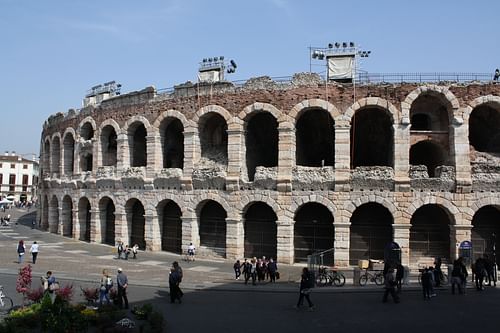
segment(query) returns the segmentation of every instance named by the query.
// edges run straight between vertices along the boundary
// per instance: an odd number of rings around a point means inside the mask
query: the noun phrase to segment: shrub
[[[44,291],[42,287],[37,288],[39,289],[33,289],[29,290],[26,294],[27,299],[32,302],[39,303],[42,299],[44,295]]]
[[[65,301],[70,302],[73,296],[73,284],[66,284],[59,289],[55,291],[56,295],[60,297],[61,299]]]
[[[82,291],[82,295],[86,300],[89,304],[91,304],[96,301],[99,297],[99,289],[97,288],[84,288],[80,287],[81,291]]]
[[[31,265],[27,264],[29,265],[25,266],[19,270],[19,273],[16,282],[16,291],[19,293],[23,294],[23,304],[25,303],[26,297],[27,292],[30,290],[32,279],[32,270]]]

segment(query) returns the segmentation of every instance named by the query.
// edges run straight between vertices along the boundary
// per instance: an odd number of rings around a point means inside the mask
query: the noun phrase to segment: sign
[[[463,250],[468,250],[472,249],[472,243],[469,241],[463,241],[462,243],[461,241],[459,248]]]

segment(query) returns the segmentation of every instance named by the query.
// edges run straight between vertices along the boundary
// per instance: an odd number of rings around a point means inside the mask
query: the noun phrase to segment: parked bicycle
[[[13,300],[9,297],[5,295],[3,286],[0,285],[0,311],[4,312],[8,312],[12,309],[13,305]]]
[[[365,269],[363,274],[361,275],[359,279],[359,283],[362,287],[366,285],[368,281],[374,282],[377,285],[383,285],[385,281],[384,274],[383,276],[383,271],[371,271],[371,272],[367,269]]]
[[[316,285],[319,286],[325,286],[329,285],[331,286],[332,284],[339,287],[344,285],[345,283],[345,277],[343,273],[337,270],[331,269],[331,270],[326,267],[321,266],[316,277]]]
[[[440,271],[440,285],[445,286],[449,284],[449,278],[447,274]],[[426,269],[419,269],[418,282],[421,286],[421,280],[422,274],[425,270]],[[435,282],[434,283],[435,285]]]

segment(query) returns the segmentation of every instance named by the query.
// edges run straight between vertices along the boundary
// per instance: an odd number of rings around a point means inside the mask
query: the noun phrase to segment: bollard
[[[361,269],[358,267],[354,267],[353,276],[353,284],[354,286],[358,286],[360,285],[359,282]]]

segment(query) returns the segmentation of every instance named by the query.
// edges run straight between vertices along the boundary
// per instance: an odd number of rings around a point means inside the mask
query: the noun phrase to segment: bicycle
[[[383,285],[385,281],[385,279],[382,271],[376,271],[376,273],[370,273],[367,268],[366,270],[365,268],[364,273],[364,274],[361,275],[359,279],[359,283],[362,287],[366,285],[368,281],[374,282],[377,285]]]
[[[0,285],[0,311],[7,312],[8,312],[12,309],[13,305],[13,300],[9,297],[5,295],[3,286]]]
[[[449,284],[449,278],[447,274],[441,271],[440,274],[440,285],[445,286]],[[421,286],[422,283],[421,281],[422,273],[423,273],[425,269],[419,269],[420,274],[418,276],[418,282]]]
[[[319,286],[334,285],[338,287],[345,285],[345,277],[343,273],[339,271],[335,270],[330,270],[326,267],[320,267],[318,273],[316,277],[316,285]]]

